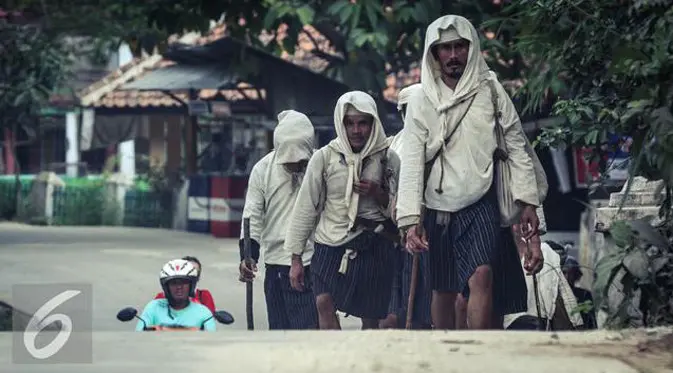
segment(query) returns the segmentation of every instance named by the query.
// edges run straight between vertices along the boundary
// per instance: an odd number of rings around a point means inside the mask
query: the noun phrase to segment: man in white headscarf
[[[393,328],[404,327],[408,308],[408,303],[411,285],[411,280],[413,265],[413,256],[405,251],[401,251],[396,275],[394,280],[389,308],[388,315],[379,325],[383,328]],[[419,266],[417,274],[417,285],[414,300],[412,316],[412,329],[430,329],[432,324],[430,310],[432,292],[429,277],[429,256],[427,252],[418,253],[419,261]],[[398,95],[398,110],[404,120],[409,99],[414,92],[422,90],[421,83],[416,83],[401,89]],[[390,146],[389,153],[394,153],[395,158],[400,151],[403,138],[403,130],[388,138]],[[394,174],[394,185],[398,185],[399,171]],[[392,205],[392,216],[395,220],[395,201]]]
[[[378,320],[386,317],[394,272],[395,253],[392,242],[383,238],[387,228],[395,230],[394,223],[388,219],[391,199],[390,190],[385,184],[391,172],[387,155],[387,142],[374,99],[364,92],[354,91],[342,95],[337,102],[334,115],[334,121],[337,137],[326,146],[318,150],[310,160],[287,230],[285,249],[293,255],[291,274],[292,286],[296,289],[303,289],[306,277],[301,263],[307,240],[315,230],[315,247],[311,265],[311,275],[321,329],[340,329],[336,310],[361,318],[363,329],[378,328]]]
[[[495,114],[499,116],[508,152],[512,183],[509,187],[516,201],[522,205],[521,224],[526,228],[525,237],[530,238],[536,233],[538,225],[535,209],[540,204],[532,160],[525,150],[526,140],[518,115],[506,92],[482,57],[477,30],[466,18],[450,14],[434,21],[427,29],[421,72],[422,91],[410,96],[405,119],[404,142],[400,154],[401,165],[397,204],[397,220],[408,250],[415,252],[429,250],[433,288],[432,314],[434,328],[451,329],[455,327],[454,305],[457,294],[462,291],[468,298],[468,323],[470,328],[485,329],[494,325],[493,316],[516,312],[526,308],[525,280],[518,281],[524,286],[502,287],[506,294],[494,303],[492,261],[501,256],[498,252],[501,233],[499,207],[494,186],[494,154],[497,147],[495,128]],[[538,270],[542,258],[539,250],[527,263],[528,270]],[[520,274],[520,268],[512,268],[506,272],[516,276]],[[515,251],[504,254],[517,258]],[[422,172],[427,164],[427,178]],[[494,100],[499,108],[495,113]],[[497,97],[492,98],[492,87]]]
[[[241,281],[253,281],[261,248],[265,265],[264,288],[269,328],[273,330],[300,329],[317,329],[318,321],[315,301],[309,282],[300,292],[291,288],[289,277],[291,254],[283,250],[286,225],[290,217],[308,162],[314,152],[314,128],[308,117],[302,113],[292,110],[285,110],[278,115],[278,124],[274,131],[274,149],[253,166],[249,179],[243,214],[243,218],[249,218],[252,255],[255,264],[250,269],[243,259],[243,228],[239,242],[241,261],[239,268]],[[302,259],[302,265],[308,274],[313,248],[312,238],[305,241],[305,254]]]

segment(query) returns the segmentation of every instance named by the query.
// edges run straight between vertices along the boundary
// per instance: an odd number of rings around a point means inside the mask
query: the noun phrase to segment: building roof
[[[104,78],[84,89],[80,93],[82,105],[97,108],[167,107],[178,107],[183,105],[162,92],[156,91],[130,90],[123,90],[119,88],[136,80],[159,68],[172,65],[175,63],[156,55],[136,59],[104,77]],[[305,26],[306,33],[300,33],[294,55],[283,53],[280,58],[317,73],[322,73],[327,65],[327,62],[311,53],[315,46],[311,39],[315,40],[322,51],[329,46],[329,42],[310,26]],[[221,90],[203,89],[199,91],[199,98],[204,99],[214,99],[219,97],[231,102],[242,100],[256,100],[260,97],[264,98],[266,93],[262,90],[257,90],[247,83],[242,83],[235,89],[225,89]],[[207,35],[195,38],[186,37],[177,41],[185,44],[196,45],[204,45],[226,37],[226,30],[224,25],[216,25]],[[274,37],[267,34],[259,36],[262,40],[267,42]],[[187,99],[187,93],[176,93],[175,96],[183,100]],[[284,30],[280,29],[281,35]]]
[[[80,97],[94,96],[95,100],[83,99],[83,104],[87,106],[111,108],[138,107],[177,107],[182,105],[162,92],[150,91],[119,90],[118,88],[135,80],[158,68],[170,65],[174,63],[156,56],[136,60],[109,74],[101,80],[81,92]],[[298,34],[298,41],[293,56],[283,51],[280,58],[316,73],[323,74],[328,64],[326,60],[313,54],[312,51],[317,48],[323,53],[339,56],[331,46],[329,41],[311,26],[304,26],[304,32]],[[386,78],[386,87],[383,92],[383,98],[390,102],[397,102],[398,91],[407,86],[420,82],[420,64],[416,63],[407,71],[400,71],[388,74]],[[238,87],[244,89],[245,95],[241,94],[241,90],[220,90],[204,89],[199,92],[199,98],[204,99],[212,99],[220,97],[228,101],[253,100],[265,95],[265,91],[253,89],[247,82]],[[205,45],[221,39],[227,36],[226,28],[221,23],[210,29],[208,35],[195,37],[187,37],[189,45]],[[511,93],[521,86],[522,82],[518,81],[502,82],[506,89]],[[270,33],[263,33],[259,39],[265,44],[275,39]],[[282,25],[276,32],[276,40],[282,40],[286,28]],[[183,100],[187,98],[186,94],[175,94]],[[97,90],[105,92],[99,95],[91,94]],[[490,39],[495,35],[487,35]]]

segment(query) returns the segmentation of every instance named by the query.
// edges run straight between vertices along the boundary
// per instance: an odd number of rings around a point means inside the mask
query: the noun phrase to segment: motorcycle
[[[143,331],[202,331],[205,327],[205,323],[213,318],[220,323],[228,326],[234,322],[234,318],[229,312],[221,310],[219,311],[215,311],[212,316],[205,320],[200,327],[187,327],[176,325],[147,325],[147,322],[138,316],[138,310],[132,307],[126,307],[119,311],[117,315],[117,319],[122,322],[128,322],[136,318],[143,323]]]

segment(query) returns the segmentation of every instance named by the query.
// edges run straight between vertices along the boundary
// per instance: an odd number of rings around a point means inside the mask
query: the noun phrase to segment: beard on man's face
[[[443,64],[442,69],[443,74],[453,79],[457,80],[461,78],[464,72],[465,68],[464,64],[457,60],[450,60]]]

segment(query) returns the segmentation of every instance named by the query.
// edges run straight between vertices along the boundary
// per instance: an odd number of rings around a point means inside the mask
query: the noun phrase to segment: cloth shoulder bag
[[[497,147],[494,153],[496,188],[499,206],[501,222],[501,227],[508,227],[519,222],[522,211],[522,206],[515,201],[511,190],[512,182],[512,177],[511,166],[503,130],[500,122],[502,114],[499,109],[497,89],[493,80],[488,81],[490,87],[495,119],[495,128],[497,143]],[[545,199],[548,191],[548,184],[545,172],[538,157],[526,136],[524,136],[526,144],[525,149],[532,161],[534,169],[540,206]]]

